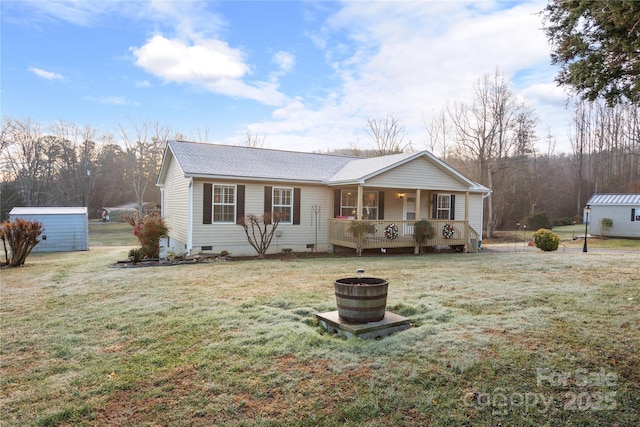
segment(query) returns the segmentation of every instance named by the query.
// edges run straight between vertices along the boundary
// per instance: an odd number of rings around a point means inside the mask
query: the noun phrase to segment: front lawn
[[[637,252],[587,252],[444,253],[419,256],[333,257],[219,262],[177,266],[120,269],[108,265],[125,257],[131,246],[94,246],[87,252],[30,255],[26,267],[2,270],[1,334],[0,425],[104,425],[389,426],[540,426],[624,426],[640,424],[640,283]],[[379,340],[345,340],[332,336],[319,328],[314,314],[334,310],[333,280],[353,275],[357,268],[390,281],[388,309],[412,319],[413,328]]]

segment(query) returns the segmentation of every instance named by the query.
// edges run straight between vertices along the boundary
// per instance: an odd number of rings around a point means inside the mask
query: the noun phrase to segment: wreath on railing
[[[398,236],[398,228],[394,223],[390,224],[386,227],[385,228],[384,234],[387,239],[392,240],[396,239]]]
[[[452,225],[448,224],[445,224],[443,227],[442,236],[446,239],[450,239],[454,236],[455,230],[455,229]]]

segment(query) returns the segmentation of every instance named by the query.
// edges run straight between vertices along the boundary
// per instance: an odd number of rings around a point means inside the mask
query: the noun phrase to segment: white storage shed
[[[40,222],[43,226],[43,232],[39,238],[40,242],[35,246],[32,252],[49,252],[82,251],[89,249],[88,230],[88,212],[86,207],[14,207],[9,214],[10,221],[20,218],[26,220]]]
[[[640,238],[640,194],[593,194],[586,204],[590,207],[589,227],[591,235],[605,235],[609,237]],[[606,231],[601,229],[601,221],[604,217],[612,220],[612,225],[611,229]]]

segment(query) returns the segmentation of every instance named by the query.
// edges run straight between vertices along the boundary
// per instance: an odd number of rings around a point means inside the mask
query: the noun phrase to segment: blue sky
[[[322,151],[353,146],[369,149],[373,145],[366,131],[367,120],[393,114],[400,119],[416,149],[432,149],[439,156],[440,147],[429,147],[425,124],[449,103],[470,102],[474,84],[484,75],[498,71],[508,78],[515,93],[534,108],[540,120],[538,135],[541,141],[551,132],[561,151],[569,151],[570,113],[565,109],[566,94],[552,82],[557,70],[549,64],[549,49],[538,13],[546,6],[544,1],[504,2],[482,1],[392,1],[388,2],[242,1],[202,2],[178,1],[29,1],[2,1],[1,106],[3,116],[39,121],[43,127],[58,120],[95,127],[101,132],[116,132],[120,125],[143,121],[160,122],[190,139],[232,144],[242,143],[247,131],[264,138],[266,148],[306,151]]]

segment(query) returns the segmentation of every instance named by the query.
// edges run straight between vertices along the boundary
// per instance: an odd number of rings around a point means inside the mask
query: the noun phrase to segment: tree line
[[[475,85],[473,101],[469,104],[455,104],[444,109],[427,128],[428,144],[432,151],[437,151],[443,159],[469,177],[491,189],[492,193],[485,201],[485,231],[490,238],[493,230],[506,229],[536,213],[546,213],[550,219],[581,222],[582,210],[593,193],[613,193],[640,192],[640,118],[638,107],[629,102],[621,102],[611,106],[604,100],[575,99],[571,105],[572,119],[567,128],[571,152],[558,152],[554,135],[537,136],[535,131],[538,121],[535,111],[517,99],[503,78],[497,73],[492,76],[485,76]]]
[[[159,203],[160,199],[155,183],[165,143],[170,134],[169,129],[157,123],[147,122],[133,123],[128,127],[119,124],[118,130],[119,136],[118,141],[113,133],[99,134],[95,128],[62,121],[57,121],[44,130],[39,122],[4,117],[2,121],[0,155],[0,168],[2,174],[1,193],[1,219],[7,219],[7,214],[13,206],[87,206],[91,217],[98,216],[100,208],[114,206],[135,201],[141,212],[143,202]]]
[[[590,101],[577,99],[571,105],[573,119],[568,128],[571,153],[557,152],[555,139],[551,134],[540,138],[535,132],[538,120],[534,111],[513,93],[502,75],[497,72],[480,78],[474,87],[472,102],[447,104],[425,127],[425,147],[470,178],[493,190],[485,202],[485,234],[489,237],[497,229],[509,229],[532,214],[546,213],[550,220],[581,221],[582,210],[590,196],[597,192],[640,192],[640,115],[637,107],[630,103],[619,103],[611,107],[603,100]],[[155,184],[167,138],[184,139],[182,135],[156,122],[131,122],[128,127],[120,124],[114,133],[99,134],[95,128],[59,121],[45,130],[36,122],[5,117],[2,122],[2,144],[0,148],[2,219],[15,206],[87,206],[91,216],[98,217],[100,208],[135,202],[141,212],[143,203],[160,204],[160,193]],[[339,152],[363,157],[381,155],[416,149],[417,144],[405,140],[406,133],[400,119],[393,114],[367,121],[373,149],[363,149],[353,146]],[[243,145],[263,147],[266,138],[247,133]]]

